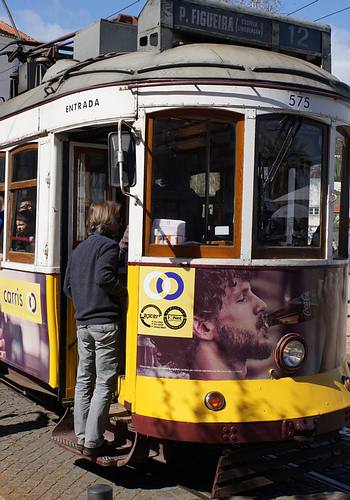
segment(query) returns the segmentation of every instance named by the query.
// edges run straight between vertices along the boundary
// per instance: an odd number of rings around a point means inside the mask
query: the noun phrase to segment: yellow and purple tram
[[[43,62],[43,48],[30,48],[28,61],[20,68],[17,94],[0,106],[0,196],[3,203],[2,260],[0,275],[1,331],[0,335],[1,371],[21,373],[67,405],[72,401],[77,360],[72,306],[62,292],[62,279],[70,252],[85,236],[85,217],[91,201],[117,198],[123,205],[124,226],[129,228],[128,256],[124,271],[128,290],[124,347],[116,391],[124,420],[133,423],[128,435],[129,453],[145,457],[145,443],[198,442],[227,446],[240,443],[302,439],[337,430],[348,423],[350,415],[350,382],[345,350],[348,258],[350,88],[330,73],[330,27],[227,5],[218,1],[148,0],[136,23],[99,22],[74,35],[74,59]],[[117,33],[106,54],[92,43],[97,33],[109,41],[110,31]],[[46,71],[40,84],[28,88],[31,74],[44,66]],[[74,439],[65,426],[66,445],[74,448]],[[22,233],[20,222],[32,226]],[[126,463],[125,453],[118,465]]]

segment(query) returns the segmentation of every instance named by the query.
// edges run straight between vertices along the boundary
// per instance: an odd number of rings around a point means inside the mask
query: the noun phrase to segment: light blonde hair
[[[115,223],[120,224],[120,213],[121,205],[115,202],[111,201],[105,201],[103,202],[92,203],[89,208],[88,216],[87,221],[87,231],[88,235],[98,232],[102,234],[111,234],[112,232],[111,226],[115,224]]]

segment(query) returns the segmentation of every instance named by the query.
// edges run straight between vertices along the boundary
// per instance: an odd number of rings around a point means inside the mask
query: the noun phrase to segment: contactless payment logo
[[[27,307],[29,312],[34,313],[36,312],[37,306],[37,300],[35,294],[32,292],[31,292],[27,294],[26,301]]]
[[[194,284],[195,270],[190,268],[173,268],[169,270],[157,268],[141,267],[140,272],[139,305],[139,323],[138,321],[139,334],[144,335],[154,335],[163,336],[192,338]]]
[[[169,272],[161,273],[163,272],[154,271],[147,275],[144,281],[144,290],[147,296],[152,299],[157,301],[163,299],[170,301],[178,299],[182,295],[184,291],[184,282],[182,278],[177,273],[173,272]]]

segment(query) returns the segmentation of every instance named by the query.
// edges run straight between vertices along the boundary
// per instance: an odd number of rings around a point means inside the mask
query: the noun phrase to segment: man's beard
[[[229,364],[233,364],[238,361],[245,361],[248,359],[253,359],[260,360],[267,359],[271,354],[272,350],[272,346],[269,340],[261,332],[260,334],[255,331],[245,329],[233,328],[228,328],[224,326],[217,325],[218,334],[216,338],[217,344],[225,359]]]

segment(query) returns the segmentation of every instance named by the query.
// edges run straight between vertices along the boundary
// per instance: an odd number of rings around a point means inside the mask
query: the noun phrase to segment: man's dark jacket
[[[78,246],[73,252],[69,260],[65,276],[64,291],[68,297],[72,298],[75,309],[75,317],[77,324],[84,325],[113,323],[120,318],[120,298],[123,293],[123,287],[118,278],[118,246],[116,242],[107,236],[95,232],[82,242]]]

